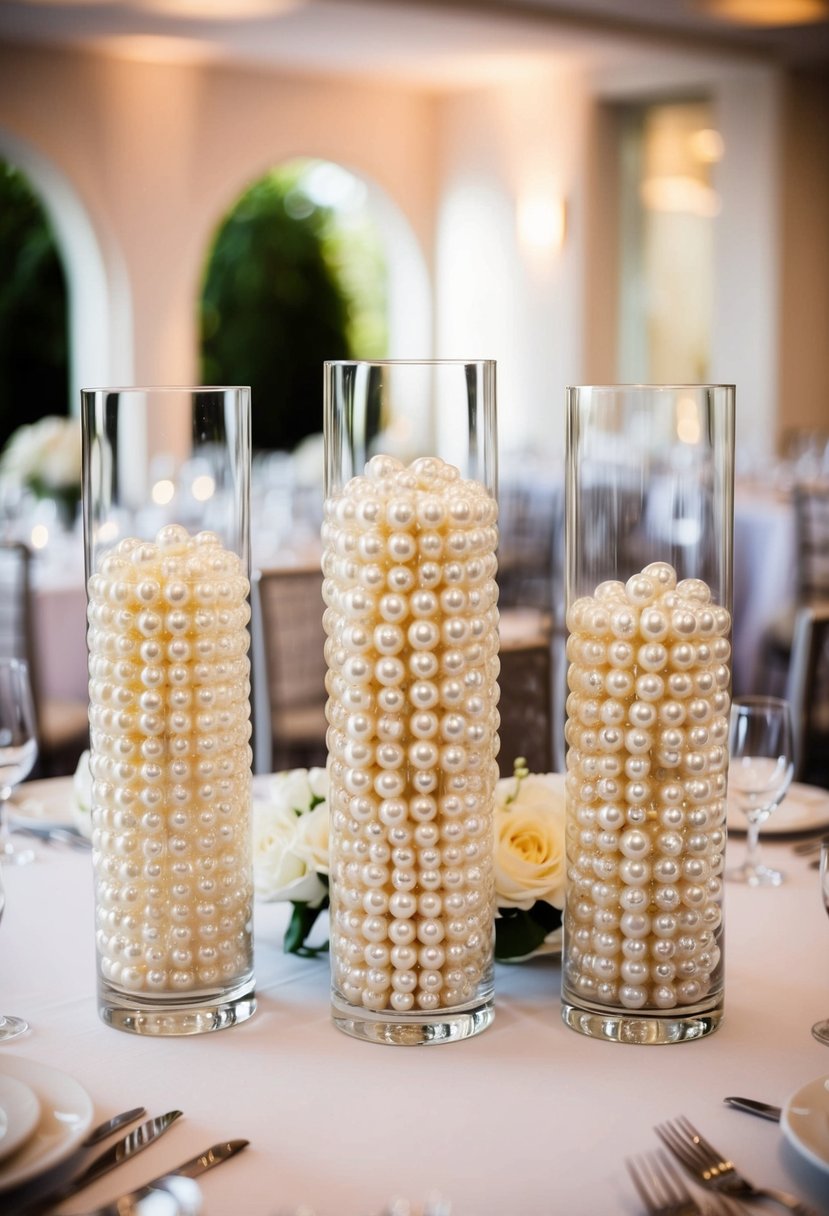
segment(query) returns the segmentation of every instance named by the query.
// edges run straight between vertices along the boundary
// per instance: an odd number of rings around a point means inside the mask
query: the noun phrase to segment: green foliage
[[[253,405],[253,445],[260,449],[293,449],[301,439],[322,429],[322,363],[327,359],[371,356],[386,343],[384,327],[376,324],[377,311],[360,306],[367,285],[374,290],[382,269],[377,248],[363,232],[352,236],[340,229],[333,209],[318,206],[302,189],[303,163],[272,171],[249,188],[222,223],[208,259],[201,304],[202,377],[205,384],[251,384]]]
[[[560,910],[543,901],[538,901],[528,910],[513,908],[501,908],[495,922],[495,958],[500,961],[514,961],[524,958],[540,947],[546,936],[561,926],[563,917]]]
[[[0,449],[17,426],[33,422],[46,415],[67,413],[69,388],[67,340],[68,318],[66,281],[62,265],[45,211],[20,171],[0,160],[0,364]]]

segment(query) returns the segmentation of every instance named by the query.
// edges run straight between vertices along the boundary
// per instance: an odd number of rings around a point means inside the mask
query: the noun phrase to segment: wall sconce
[[[563,246],[566,228],[566,204],[564,198],[545,193],[526,194],[519,199],[517,209],[517,230],[520,243],[528,250],[551,253],[558,252]]]

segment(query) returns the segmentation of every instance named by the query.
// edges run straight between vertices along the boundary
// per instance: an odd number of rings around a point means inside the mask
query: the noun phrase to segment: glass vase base
[[[247,1020],[255,1013],[256,1003],[253,979],[225,993],[200,994],[190,999],[177,1000],[168,995],[155,1001],[138,999],[135,995],[121,992],[105,984],[100,985],[98,999],[98,1011],[102,1021],[113,1028],[133,1034],[152,1037],[166,1037],[187,1036],[223,1030]]]
[[[737,867],[729,869],[724,872],[724,877],[727,881],[745,884],[752,887],[769,886],[780,886],[785,880],[785,874],[781,871],[762,865],[752,865],[747,862]]]
[[[642,1045],[660,1045],[695,1040],[713,1033],[720,1025],[723,1014],[722,1003],[705,1010],[674,1010],[664,1013],[648,1010],[641,1013],[570,1003],[563,998],[561,1010],[562,1019],[567,1026],[584,1035],[609,1041]]]
[[[368,1042],[404,1046],[417,1046],[453,1042],[472,1037],[484,1031],[493,1022],[495,1011],[492,997],[459,1009],[443,1009],[431,1014],[420,1012],[409,1015],[370,1010],[350,1005],[334,994],[331,1000],[332,1021],[338,1029],[352,1037]]]
[[[813,1025],[811,1029],[811,1033],[816,1040],[825,1045],[829,1046],[829,1019],[825,1019]]]

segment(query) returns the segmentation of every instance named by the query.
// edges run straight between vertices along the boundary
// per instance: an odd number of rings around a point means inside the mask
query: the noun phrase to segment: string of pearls
[[[389,456],[375,456],[341,493],[327,500],[322,530],[329,730],[331,949],[334,985],[346,1002],[372,1010],[431,1012],[468,1003],[491,975],[494,903],[492,808],[497,769],[497,672],[496,503],[483,486],[437,458],[421,458],[406,467]]]
[[[569,809],[567,834],[568,894],[565,922],[565,978],[570,990],[582,999],[631,1010],[665,1010],[699,1004],[719,982],[722,888],[730,673],[729,612],[711,602],[710,588],[700,579],[679,580],[669,563],[655,562],[627,581],[601,583],[593,596],[576,600],[568,610],[567,788]]]
[[[237,556],[224,548],[212,531],[191,536],[182,526],[170,525],[159,531],[154,544],[127,537],[103,558],[88,582],[88,624],[93,846],[96,893],[96,939],[102,977],[123,990],[150,994],[187,993],[228,984],[247,975],[252,966],[249,816],[250,801],[248,583]]]

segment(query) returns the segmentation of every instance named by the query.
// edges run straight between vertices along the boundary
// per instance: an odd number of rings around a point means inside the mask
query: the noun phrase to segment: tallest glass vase
[[[566,725],[568,894],[565,918],[562,1013],[565,1023],[586,1035],[633,1043],[668,1043],[701,1037],[717,1028],[723,1009],[723,886],[730,668],[734,429],[733,386],[602,386],[569,388],[567,420],[566,527],[568,696]]]
[[[497,766],[498,635],[497,631],[495,365],[490,360],[326,364],[326,494],[323,556],[328,700],[332,1017],[340,1030],[368,1041],[404,1045],[430,1044],[468,1037],[486,1028],[493,1018],[493,808]]]

